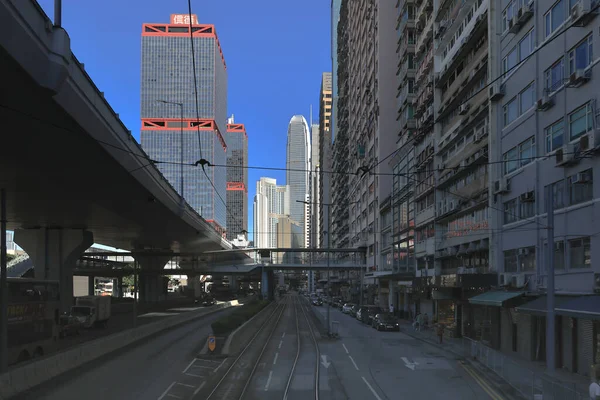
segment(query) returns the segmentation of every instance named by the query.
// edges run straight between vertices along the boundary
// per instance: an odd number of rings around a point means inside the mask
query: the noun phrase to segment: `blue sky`
[[[214,24],[221,43],[228,68],[228,112],[235,115],[236,122],[245,124],[249,139],[249,166],[285,167],[285,152],[287,124],[293,114],[304,114],[308,121],[309,107],[313,105],[314,119],[318,119],[318,97],[322,72],[331,71],[330,44],[330,0],[304,0],[292,1],[270,0],[192,0],[192,12],[197,15],[200,23]],[[140,113],[140,44],[142,23],[168,23],[172,14],[187,13],[187,0],[109,0],[97,1],[63,0],[63,25],[69,34],[73,51],[123,121],[139,141]],[[272,177],[284,184],[285,172],[249,170],[249,231],[252,231],[252,201],[257,180],[262,176]],[[53,0],[38,0],[49,17],[53,18]]]

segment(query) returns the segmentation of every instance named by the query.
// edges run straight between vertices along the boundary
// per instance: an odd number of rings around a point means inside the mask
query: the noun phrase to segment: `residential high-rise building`
[[[336,119],[337,111],[338,89],[338,25],[340,18],[340,13],[342,0],[331,0],[331,53],[332,63],[331,82],[332,100],[330,128],[331,140],[331,144],[335,139],[336,126],[337,122]]]
[[[311,153],[309,128],[306,119],[300,115],[296,115],[292,117],[288,126],[287,137],[286,166],[286,184],[290,189],[290,218],[294,221],[298,222],[306,234],[304,247],[308,242],[308,233],[306,220],[308,204],[304,203],[310,201],[309,193],[310,187],[310,153]]]
[[[500,308],[492,329],[502,337],[497,347],[527,360],[548,362],[543,351],[532,354],[531,348],[543,348],[547,339],[544,332],[547,304],[545,295],[549,290],[549,252],[553,253],[555,285],[556,368],[593,376],[593,364],[599,365],[597,336],[600,332],[598,298],[600,287],[600,264],[594,262],[600,243],[594,217],[600,195],[595,182],[600,174],[598,151],[600,144],[598,93],[600,70],[596,40],[600,22],[595,2],[575,1],[527,2],[513,0],[502,3],[504,8],[489,6],[489,63],[479,62],[479,68],[491,70],[491,84],[480,97],[490,99],[490,185],[489,214],[462,227],[474,239],[481,238],[476,248],[487,248],[487,232],[491,232],[490,265],[498,274],[498,285],[540,296],[536,300],[545,314],[537,313],[530,303],[518,308],[516,317],[511,321],[508,308]],[[485,143],[488,131],[488,124],[473,129],[474,142]],[[468,109],[468,115],[481,107],[479,96],[467,102],[461,101],[461,110]],[[551,204],[554,210],[553,244],[549,244],[548,211]],[[485,187],[483,174],[472,180],[471,186]],[[531,337],[530,346],[517,346],[517,338]],[[478,60],[474,59],[470,64],[477,67]]]
[[[332,189],[332,221],[335,225],[332,240],[339,246],[367,246],[367,262],[370,269],[375,270],[379,269],[380,243],[380,203],[390,195],[392,182],[390,166],[384,161],[395,147],[399,132],[397,123],[396,94],[397,88],[387,82],[396,81],[396,71],[389,65],[395,65],[397,40],[395,6],[393,2],[381,0],[372,0],[361,2],[342,0],[338,30],[338,77],[339,97],[337,110],[338,115],[334,148],[334,171],[347,171],[351,174],[335,174]],[[371,279],[368,283],[377,283]],[[393,273],[390,268],[386,273]]]
[[[321,205],[319,201],[320,191],[320,184],[321,178],[320,171],[319,134],[320,132],[318,124],[311,124],[311,159],[310,164],[312,168],[310,175],[310,195],[309,218],[310,219],[309,232],[310,239],[307,247],[315,248],[319,247],[319,234],[321,230],[319,218],[319,212],[321,208]]]
[[[247,232],[248,216],[248,148],[248,138],[244,124],[235,123],[233,114],[228,120],[226,133],[227,153],[227,196],[226,200],[228,212],[227,215],[227,239],[231,241],[237,238],[240,233]]]
[[[190,37],[189,15],[173,14],[170,23],[145,23],[142,27],[141,94],[141,145],[151,158],[166,162],[156,164],[168,181],[179,191],[183,188],[183,197],[198,213],[223,233],[227,226],[227,210],[221,199],[226,199],[226,168],[206,168],[208,179],[201,168],[182,168],[178,163],[192,164],[203,158],[213,164],[226,165],[227,147],[223,134],[226,130],[227,104],[227,69],[214,25],[198,24],[197,17],[193,15],[192,39]],[[192,64],[192,40],[194,44],[194,57],[196,65],[197,99],[193,91],[194,75]]]
[[[254,216],[254,226],[253,230],[255,247],[260,248],[273,248],[277,247],[277,224],[279,216],[289,216],[290,196],[290,189],[288,185],[277,185],[276,179],[263,177],[256,183],[256,194],[254,198]]]
[[[330,198],[331,172],[332,168],[331,157],[331,149],[332,109],[333,105],[332,92],[332,74],[328,72],[323,73],[320,89],[319,108],[319,118],[318,149],[319,154],[317,167],[313,166],[318,175],[318,193],[317,200],[318,204],[317,215],[317,247],[326,247],[326,240],[324,232],[329,230],[329,222],[327,218],[331,202]]]

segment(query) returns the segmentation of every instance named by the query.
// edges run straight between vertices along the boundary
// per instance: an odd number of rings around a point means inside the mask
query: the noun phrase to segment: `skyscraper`
[[[227,215],[227,239],[233,241],[238,235],[247,230],[248,210],[248,172],[247,168],[248,154],[248,139],[244,124],[235,123],[233,114],[228,120],[226,136],[227,148],[227,196],[226,200],[228,212]]]
[[[279,216],[289,215],[290,193],[289,187],[284,185],[277,185],[276,179],[263,177],[256,183],[256,194],[254,198],[254,226],[253,231],[255,247],[262,248],[273,248],[277,247],[277,224]]]
[[[325,242],[324,231],[328,230],[329,221],[327,217],[329,210],[322,204],[330,204],[330,192],[331,174],[329,173],[332,169],[331,156],[332,103],[332,74],[326,71],[322,76],[320,91],[319,106],[319,122],[318,145],[318,168],[313,167],[319,173],[318,183],[319,184],[317,201],[319,204],[317,212],[318,224],[318,237],[317,242],[319,247],[326,246]],[[327,170],[327,174],[322,172]]]
[[[310,176],[310,205],[309,210],[310,218],[309,234],[310,238],[307,247],[315,248],[318,247],[318,239],[320,230],[319,217],[320,204],[319,203],[319,192],[320,176],[319,172],[320,168],[319,147],[319,124],[311,124],[311,157],[310,161],[312,169]]]
[[[287,142],[286,175],[286,183],[290,188],[290,218],[295,221],[300,223],[305,231],[306,205],[301,203],[309,200],[309,196],[310,145],[309,128],[306,119],[300,115],[296,115],[292,117],[288,126]]]
[[[167,162],[156,164],[168,181],[177,189],[189,204],[218,230],[223,233],[227,224],[226,216],[227,210],[221,199],[226,197],[226,168],[207,168],[206,172],[215,188],[200,168],[183,167],[174,163],[193,163],[203,158],[213,164],[226,164],[227,146],[222,133],[226,131],[227,101],[227,71],[224,56],[214,26],[198,23],[196,15],[192,16],[194,38],[190,39],[189,15],[173,14],[170,23],[147,23],[142,26],[141,97],[141,145],[152,159]],[[192,40],[194,44],[195,78],[192,62]],[[197,100],[194,94],[197,87]]]

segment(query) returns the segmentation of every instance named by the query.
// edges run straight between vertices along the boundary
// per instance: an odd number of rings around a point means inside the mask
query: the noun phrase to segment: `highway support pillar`
[[[139,277],[139,299],[140,303],[154,303],[165,300],[166,298],[167,287],[165,286],[162,274],[164,274],[164,268],[171,258],[170,256],[147,254],[137,254],[134,257],[140,266]]]
[[[269,280],[268,271],[267,271],[263,269],[261,279],[261,292],[263,299],[269,299]]]
[[[200,275],[188,275],[188,286],[194,290],[194,299],[198,299],[202,296],[203,292],[202,284],[200,281]]]
[[[232,275],[230,275],[229,278],[229,283],[230,289],[233,293],[237,293],[238,292],[238,288],[237,277]]]
[[[58,281],[60,286],[60,312],[69,312],[73,302],[73,271],[79,258],[94,242],[92,232],[84,230],[55,228],[41,228],[37,229],[19,229],[15,231],[14,238],[15,242],[26,251],[33,262],[35,278],[40,279]]]
[[[88,295],[91,295],[89,296],[95,295],[95,276],[89,276],[88,279]]]

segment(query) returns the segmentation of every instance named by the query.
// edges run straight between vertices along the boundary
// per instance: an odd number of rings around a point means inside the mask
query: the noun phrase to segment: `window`
[[[583,171],[567,178],[569,193],[569,204],[573,205],[592,200],[593,198],[593,169],[588,169],[590,170]]]
[[[569,52],[568,56],[569,60],[569,71],[570,75],[579,69],[584,69],[590,65],[592,61],[593,55],[592,35],[590,35],[581,42],[574,48]]]
[[[503,62],[503,73],[506,73],[516,66],[516,65],[518,61],[518,54],[517,47],[515,47],[504,57]]]
[[[413,79],[409,79],[407,80],[408,84],[408,93],[412,94],[415,93],[414,82],[414,80]]]
[[[513,1],[510,1],[506,8],[504,10],[502,14],[502,32],[504,32],[509,29],[508,28],[508,23],[513,17],[515,13],[515,5]]]
[[[532,162],[536,156],[535,145],[535,137],[534,135],[517,146],[507,151],[503,156],[505,174],[511,173],[519,168]]]
[[[517,249],[512,249],[514,250],[510,250],[504,251],[504,272],[517,272],[518,265],[517,258]]]
[[[545,71],[545,85],[547,92],[552,92],[558,89],[563,85],[564,75],[564,59],[562,56],[558,61],[553,64],[550,68]]]
[[[565,21],[566,17],[566,13],[565,6],[566,0],[560,0],[555,3],[545,15],[545,37],[550,36]]]
[[[546,146],[546,152],[548,153],[558,149],[563,146],[564,142],[564,120],[561,118],[560,120],[545,128]]]
[[[522,38],[518,45],[519,51],[519,60],[520,62],[526,59],[533,52],[535,45],[535,40],[534,29],[532,29]]]
[[[504,224],[508,224],[514,222],[516,222],[518,219],[517,198],[504,203]]]
[[[591,266],[591,260],[590,237],[586,237],[570,240],[569,241],[569,254],[570,268],[586,268]]]
[[[519,249],[518,258],[520,267],[520,271],[535,271],[536,255],[535,247],[527,247]]]
[[[504,126],[507,126],[517,118],[518,114],[518,110],[517,106],[518,100],[516,96],[515,98],[511,99],[508,103],[504,105],[503,109],[504,117]]]
[[[504,173],[507,174],[512,172],[518,169],[519,161],[517,160],[518,156],[518,151],[517,147],[515,147],[504,153],[503,157],[504,165]]]
[[[562,179],[554,183],[545,187],[545,194],[548,193],[549,188],[551,187],[553,196],[554,206],[554,210],[559,209],[565,207],[565,200],[567,200],[564,195],[565,191],[565,181]],[[546,206],[544,203],[544,210],[547,211]]]
[[[534,83],[532,83],[527,87],[519,94],[520,114],[521,115],[527,111],[534,105],[535,101],[535,87]]]
[[[569,120],[569,136],[571,141],[578,138],[589,131],[593,128],[593,121],[592,108],[590,103],[587,103],[574,111],[568,116]]]
[[[526,199],[523,195],[520,201],[520,211],[519,215],[521,219],[531,218],[536,214],[535,205],[535,192],[530,192],[526,194],[532,196]]]

